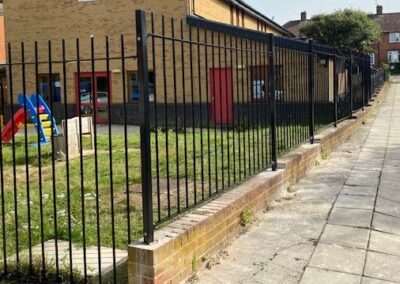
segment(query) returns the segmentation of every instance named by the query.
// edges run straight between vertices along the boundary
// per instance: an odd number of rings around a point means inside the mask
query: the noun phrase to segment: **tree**
[[[380,26],[364,12],[359,10],[346,9],[342,10],[339,10],[331,14],[320,14],[313,17],[309,23],[300,29],[301,34],[309,38],[311,38],[322,44],[330,45],[339,48],[350,48],[366,52],[371,51],[370,46],[380,40],[381,34]]]

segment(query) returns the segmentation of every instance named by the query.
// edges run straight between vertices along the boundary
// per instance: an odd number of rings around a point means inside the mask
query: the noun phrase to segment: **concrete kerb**
[[[203,206],[198,208],[174,221],[163,228],[155,232],[155,242],[147,246],[139,241],[130,245],[128,251],[128,267],[129,283],[179,283],[196,273],[199,268],[204,265],[211,256],[217,253],[225,247],[242,232],[241,225],[243,211],[249,211],[255,214],[260,213],[266,209],[268,205],[274,198],[307,174],[317,164],[318,160],[327,155],[339,145],[350,137],[354,130],[362,125],[380,103],[382,94],[386,92],[388,85],[386,83],[369,107],[365,107],[364,111],[360,110],[354,114],[354,119],[343,121],[335,128],[327,128],[315,137],[318,142],[312,145],[305,143],[278,160],[279,169],[275,172],[268,170],[257,175],[237,187],[231,191],[227,192]]]

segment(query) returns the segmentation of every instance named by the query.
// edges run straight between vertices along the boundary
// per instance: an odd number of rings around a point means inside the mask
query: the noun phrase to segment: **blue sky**
[[[301,11],[307,11],[309,16],[323,12],[331,12],[343,8],[357,8],[370,13],[375,13],[377,3],[383,5],[384,13],[393,12],[400,12],[400,0],[326,0],[244,0],[249,4],[267,16],[274,19],[278,24],[283,24],[290,20],[295,20],[300,18]]]

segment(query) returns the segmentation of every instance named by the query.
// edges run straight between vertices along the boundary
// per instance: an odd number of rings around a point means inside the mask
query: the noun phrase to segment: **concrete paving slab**
[[[320,242],[328,244],[332,244],[349,247],[363,249],[367,249],[369,234],[369,230],[367,229],[354,228],[350,227],[333,225],[327,224],[321,237]]]
[[[310,267],[316,268],[336,271],[361,275],[363,270],[366,253],[366,251],[360,249],[350,248],[334,245],[330,245],[319,243],[311,259],[310,263]]]
[[[368,196],[375,197],[377,192],[377,187],[363,186],[349,186],[345,185],[342,190],[341,194],[352,195]]]
[[[345,184],[348,185],[370,186],[378,186],[379,182],[379,179],[374,177],[370,177],[354,176],[350,176],[347,180]],[[377,172],[375,171],[367,171],[370,172]]]
[[[308,267],[305,272],[300,283],[301,284],[321,284],[322,282],[325,284],[335,284],[339,283],[354,284],[359,284],[362,276],[358,276],[346,273],[331,271],[319,269]]]
[[[361,283],[362,284],[395,284],[395,282],[386,281],[384,280],[374,279],[366,277],[363,277]]]
[[[375,230],[393,234],[398,235],[400,236],[400,218],[390,216],[381,214],[380,213],[376,213],[374,214],[373,223],[373,227]]]
[[[372,210],[356,209],[341,208],[335,207],[332,211],[328,221],[329,224],[349,226],[355,227],[366,228],[370,228],[370,226],[372,215]]]
[[[340,194],[335,204],[335,207],[347,208],[360,209],[372,210],[374,206],[375,201],[374,197],[363,196],[351,195],[344,195]]]
[[[373,251],[389,254],[400,256],[400,236],[384,233],[376,231],[371,232],[369,249]]]
[[[92,246],[86,248],[86,262],[87,274],[89,278],[96,279],[100,272],[98,254],[99,250],[98,247]],[[106,247],[100,247],[101,259],[101,273],[106,279],[113,270],[113,249]],[[84,266],[83,247],[77,244],[72,244],[72,258],[73,268],[80,272],[82,276],[84,273]],[[59,266],[64,267],[68,267],[70,262],[69,245],[68,241],[57,240]],[[56,256],[56,251],[55,240],[44,241],[45,260],[49,263],[54,263],[57,261]],[[115,252],[117,269],[126,269],[126,266],[128,255],[127,251],[116,249]],[[39,245],[32,247],[32,255],[35,257],[42,257],[42,247],[39,243]],[[26,252],[21,252],[28,254],[27,250]]]
[[[392,188],[384,186],[380,186],[379,188],[378,197],[393,201],[398,202],[400,203],[400,191],[396,188]]]
[[[382,213],[388,215],[389,215],[400,218],[400,203],[386,199],[378,198],[377,201],[376,208],[376,212]]]
[[[400,265],[400,257],[391,255],[373,252],[368,252],[367,257],[364,275],[368,277],[384,280],[396,282],[400,282],[400,275],[399,271]]]

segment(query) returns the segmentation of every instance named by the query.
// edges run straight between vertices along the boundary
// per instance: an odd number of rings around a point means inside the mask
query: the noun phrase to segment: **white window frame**
[[[375,65],[375,53],[371,53],[370,56],[370,63],[371,65]]]
[[[400,61],[399,59],[400,55],[400,51],[398,50],[390,50],[392,51],[388,51],[388,63],[399,63]]]
[[[394,33],[389,33],[389,43],[400,43],[400,32],[392,32]]]

